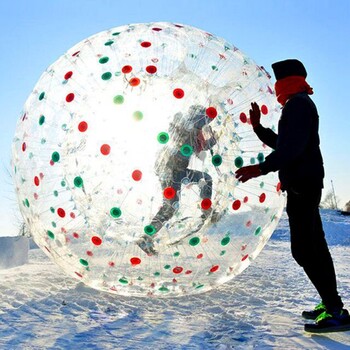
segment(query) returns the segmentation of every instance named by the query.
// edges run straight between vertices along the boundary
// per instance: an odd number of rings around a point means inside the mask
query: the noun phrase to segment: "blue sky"
[[[16,231],[16,199],[11,179],[7,172],[10,168],[11,144],[17,122],[23,105],[43,71],[73,45],[95,33],[124,24],[159,21],[182,23],[202,29],[224,38],[271,72],[271,63],[285,58],[299,58],[305,65],[308,72],[308,82],[314,89],[313,99],[317,105],[320,116],[320,126],[321,146],[324,158],[326,173],[324,194],[331,190],[331,179],[341,206],[350,200],[350,187],[348,178],[350,174],[350,112],[348,106],[350,99],[349,83],[350,79],[350,48],[349,44],[350,30],[350,1],[344,0],[331,1],[323,0],[218,0],[212,1],[200,0],[155,0],[151,1],[87,0],[2,0],[0,4],[0,75],[0,119],[1,123],[0,152],[0,235]]]

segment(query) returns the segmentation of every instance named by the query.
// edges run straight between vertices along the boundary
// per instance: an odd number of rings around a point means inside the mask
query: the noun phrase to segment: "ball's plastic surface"
[[[261,107],[263,125],[275,128],[279,114],[268,74],[234,46],[211,34],[189,26],[166,23],[149,23],[122,26],[99,33],[79,43],[62,56],[44,72],[26,102],[17,127],[13,144],[13,167],[17,193],[22,213],[36,242],[65,272],[96,289],[124,295],[145,296],[174,296],[203,292],[229,280],[245,269],[261,250],[277,225],[284,202],[275,173],[241,184],[235,179],[234,171],[242,166],[261,162],[271,151],[257,139],[251,128],[248,112],[252,101],[256,101]]]

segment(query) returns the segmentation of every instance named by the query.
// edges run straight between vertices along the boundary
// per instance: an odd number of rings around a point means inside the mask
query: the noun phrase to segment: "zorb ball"
[[[188,26],[169,23],[148,23],[122,26],[99,33],[82,41],[66,52],[43,73],[26,102],[18,122],[13,143],[13,170],[17,195],[24,220],[39,247],[69,275],[93,288],[121,295],[144,296],[179,296],[207,291],[231,279],[244,270],[259,253],[276,227],[284,202],[276,175],[272,174],[241,184],[233,175],[239,167],[260,163],[271,151],[254,134],[249,118],[250,103],[256,101],[261,109],[263,125],[274,130],[279,116],[272,85],[266,72],[234,46],[210,33]]]

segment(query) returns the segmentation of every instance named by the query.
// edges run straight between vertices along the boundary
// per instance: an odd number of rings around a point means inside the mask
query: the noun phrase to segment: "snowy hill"
[[[350,216],[345,216],[334,210],[322,209],[321,213],[323,225],[327,240],[329,246],[338,245],[346,246],[350,246]],[[285,241],[289,241],[289,230],[287,217],[285,213],[284,213],[281,221],[280,222],[271,239],[276,240]]]
[[[318,302],[317,295],[300,268],[293,260],[290,253],[288,224],[285,214],[277,229],[263,251],[248,269],[229,283],[214,291],[196,296],[173,299],[152,299],[117,297],[90,289],[63,275],[57,266],[50,261],[40,249],[29,250],[29,263],[22,266],[0,271],[0,306],[0,349],[172,349],[306,349],[350,349],[350,332],[316,336],[307,335],[303,330],[302,310],[313,307]],[[346,305],[350,310],[350,217],[342,216],[336,212],[323,210],[322,215],[325,230],[337,271],[340,292]]]

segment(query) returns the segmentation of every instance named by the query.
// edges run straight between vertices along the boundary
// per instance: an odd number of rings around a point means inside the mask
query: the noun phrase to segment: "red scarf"
[[[294,95],[300,93],[305,92],[310,95],[313,94],[313,90],[310,86],[306,81],[304,77],[300,76],[290,76],[276,81],[275,86],[275,90],[278,102],[284,106],[289,99]]]

